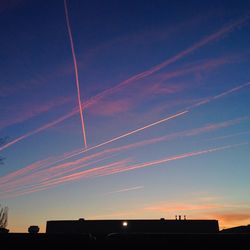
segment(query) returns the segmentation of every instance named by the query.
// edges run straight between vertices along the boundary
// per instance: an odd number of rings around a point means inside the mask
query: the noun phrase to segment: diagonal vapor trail
[[[235,119],[213,124],[209,124],[205,126],[189,130],[180,131],[175,133],[149,139],[126,145],[103,150],[97,153],[85,156],[77,160],[66,163],[61,164],[45,169],[39,166],[36,172],[26,171],[30,170],[30,166],[27,167],[0,178],[1,189],[8,193],[8,189],[12,190],[21,186],[25,186],[34,182],[35,181],[36,183],[44,181],[78,170],[78,169],[90,166],[110,157],[104,155],[109,155],[120,152],[156,143],[163,141],[166,141],[181,137],[182,138],[187,137],[194,136],[230,126],[235,125],[249,118],[247,117],[243,117]],[[40,161],[32,165],[37,165],[43,163]],[[24,172],[28,174],[27,176],[23,176]],[[46,167],[47,160],[44,160],[45,165]],[[99,158],[98,161],[94,159]],[[19,173],[21,170],[21,174]]]
[[[243,143],[227,145],[225,146],[207,149],[205,150],[197,151],[186,153],[179,155],[177,155],[163,159],[150,162],[143,163],[130,166],[123,168],[118,168],[118,169],[115,173],[113,170],[112,174],[139,169],[141,168],[153,166],[177,160],[200,155],[204,154],[233,148],[241,146],[249,145],[250,143],[250,142],[243,142]]]
[[[221,93],[217,95],[210,97],[206,98],[203,100],[193,105],[186,109],[191,109],[199,106],[204,105],[214,100],[216,100],[223,97],[240,90],[243,88],[250,86],[250,81],[249,81],[245,83],[241,85],[240,85],[228,90]]]
[[[234,22],[229,25],[222,28],[216,32],[202,39],[201,40],[190,47],[180,52],[174,56],[151,68],[147,70],[137,74],[123,81],[117,85],[98,94],[92,98],[90,99],[90,103],[95,103],[101,99],[105,96],[112,94],[116,92],[122,88],[131,84],[132,82],[140,80],[153,74],[159,71],[169,65],[174,63],[198,49],[216,40],[233,31],[235,28],[244,23],[249,19],[249,15]]]
[[[233,30],[241,25],[249,19],[249,16],[248,16],[234,22],[229,25],[222,28],[216,32],[202,39],[198,42],[185,50],[182,51],[176,55],[171,58],[166,60],[160,64],[157,65],[148,70],[146,70],[127,79],[121,82],[115,86],[105,90],[93,97],[88,100],[82,104],[85,108],[90,106],[96,103],[101,99],[106,96],[114,93],[135,81],[140,80],[148,76],[149,76],[165,67],[177,61],[190,54],[196,50],[214,41],[219,39],[229,33],[233,31]],[[57,119],[42,126],[17,138],[1,147],[0,146],[0,151],[11,146],[20,141],[38,133],[56,125],[71,117],[75,115],[79,112],[79,109],[75,109],[70,112],[58,118]]]
[[[59,161],[62,161],[76,156],[81,154],[98,148],[116,141],[134,134],[144,130],[162,123],[172,119],[176,118],[189,112],[189,111],[186,110],[175,114],[171,116],[169,116],[157,121],[142,127],[128,132],[119,136],[115,137],[111,139],[96,145],[72,154],[70,154],[61,160]]]
[[[84,170],[83,171],[71,174],[61,177],[55,179],[57,183],[58,184],[59,184],[66,181],[66,182],[79,179],[83,177],[87,178],[86,177],[98,175],[98,173],[104,173],[109,170],[116,167],[117,165],[121,166],[125,166],[127,164],[128,160],[129,159],[126,159],[122,160],[111,163],[97,167],[92,168]],[[25,187],[26,190],[24,190],[25,193],[21,190],[17,190],[16,193],[26,194],[26,192],[30,193],[38,190],[37,189],[38,187],[39,189],[40,190],[38,191],[48,189],[46,188],[44,189],[45,185],[48,186],[52,186],[56,184],[51,180],[47,180],[34,187]],[[7,192],[4,192],[5,196],[8,192],[12,193],[14,193],[8,190]]]
[[[92,154],[73,161],[53,166],[54,164],[64,160],[66,156],[71,156],[72,154],[82,152],[80,151],[75,151],[63,154],[64,155],[54,158],[50,158],[40,161],[36,162],[21,169],[6,175],[0,178],[0,184],[2,189],[8,187],[13,187],[24,185],[38,179],[40,181],[42,181],[74,171],[80,168],[86,167],[90,164],[96,163],[111,157],[111,155],[123,151],[131,150],[131,149],[153,144],[178,138],[182,138],[199,135],[199,134],[204,133],[210,132],[215,130],[235,125],[250,118],[248,117],[242,117],[235,119],[213,124],[209,124],[205,126],[188,130],[178,132],[150,139],[144,140],[134,143],[118,147],[115,147],[103,150],[97,153]],[[101,157],[101,159],[94,161],[93,160]],[[109,154],[110,156],[104,156]]]
[[[72,174],[58,178],[43,182],[36,186],[29,189],[23,191],[9,194],[16,197],[22,195],[48,189],[59,184],[67,182],[81,179],[86,178],[90,178],[107,176],[120,173],[139,169],[147,167],[153,167],[161,164],[196,156],[224,150],[230,149],[242,146],[249,145],[250,143],[249,141],[247,142],[243,142],[238,144],[234,144],[202,150],[190,152],[185,153],[168,157],[158,160],[152,161],[136,164],[126,166],[127,159],[117,162],[106,165],[85,170]],[[6,197],[10,196],[6,195]]]
[[[41,127],[33,131],[29,132],[24,135],[19,137],[12,141],[0,147],[0,151],[1,151],[15,144],[20,141],[38,133],[55,125],[71,117],[75,113],[73,110],[72,112],[65,115],[66,116],[61,117],[56,120]],[[250,81],[233,88],[225,91],[217,95],[210,97],[206,98],[203,100],[197,103],[186,108],[187,110],[186,109],[187,112],[192,110],[194,108],[207,104],[212,101],[217,99],[222,98],[230,94],[240,90],[246,87],[250,86]],[[86,152],[92,149],[94,147],[92,147],[81,151],[80,152],[82,153]],[[76,152],[77,156],[79,153],[79,152]],[[100,146],[96,145],[95,148],[98,146],[98,147]],[[70,155],[69,158],[71,157]]]
[[[64,5],[66,20],[68,32],[69,37],[70,41],[72,55],[74,64],[75,76],[77,91],[77,95],[79,110],[81,122],[82,130],[83,137],[84,143],[85,148],[87,148],[86,132],[84,119],[83,116],[83,109],[81,99],[80,85],[79,82],[78,69],[76,57],[75,52],[73,39],[71,29],[68,12],[67,4],[67,0],[64,0]]]
[[[134,134],[146,129],[167,121],[178,117],[187,113],[185,110],[184,112],[178,113],[174,115],[166,117],[153,123],[147,125],[132,131],[130,131],[126,133],[94,146],[87,149],[81,150],[75,150],[72,152],[66,153],[61,156],[59,156],[54,159],[46,159],[42,161],[39,161],[28,166],[22,169],[16,171],[0,178],[0,185],[3,184],[8,183],[11,179],[20,177],[24,174],[28,173],[35,169],[39,169],[51,166],[57,163],[64,161],[73,157],[89,151],[95,149],[113,142],[123,138],[130,135]],[[89,160],[95,157],[98,157],[106,153],[110,153],[117,152],[121,149],[125,149],[124,150],[128,148],[128,146],[124,146],[112,149],[107,149],[101,152],[88,156],[84,156],[84,161]],[[64,163],[60,165],[69,167],[71,163]],[[141,145],[141,142],[135,144],[135,146],[137,146]],[[77,162],[81,160],[82,162],[82,159],[78,160],[77,161]],[[160,139],[156,139],[157,142]],[[58,166],[57,166],[53,168],[58,168]]]
[[[118,190],[113,191],[106,193],[107,195],[110,194],[114,194],[119,193],[132,191],[140,189],[142,189],[145,187],[143,186],[136,186],[134,187],[126,188]]]

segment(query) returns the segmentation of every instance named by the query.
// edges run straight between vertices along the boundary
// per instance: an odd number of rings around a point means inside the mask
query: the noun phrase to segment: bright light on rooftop
[[[123,227],[127,227],[128,224],[127,221],[125,221],[122,223]]]

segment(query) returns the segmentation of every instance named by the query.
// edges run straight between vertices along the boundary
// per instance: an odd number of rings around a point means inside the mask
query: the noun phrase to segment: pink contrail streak
[[[140,189],[143,189],[145,187],[143,186],[136,186],[134,187],[126,188],[114,191],[112,191],[105,194],[114,194],[119,193],[132,191]]]
[[[214,33],[202,39],[198,42],[196,43],[192,46],[180,52],[174,56],[151,68],[150,69],[137,74],[123,81],[117,85],[98,94],[89,100],[91,102],[89,103],[94,102],[94,103],[98,101],[105,96],[116,92],[125,86],[127,86],[133,82],[136,81],[140,80],[151,75],[169,65],[176,62],[177,61],[190,54],[194,51],[220,38],[226,34],[233,31],[234,29],[248,20],[249,18],[247,15],[246,17],[240,19],[240,20],[236,21]]]
[[[200,151],[196,151],[182,154],[181,155],[177,155],[163,159],[150,162],[143,163],[130,166],[123,168],[119,167],[117,170],[117,171],[112,170],[112,174],[120,173],[122,172],[129,171],[142,168],[147,167],[153,166],[177,160],[200,155],[228,149],[246,145],[249,145],[250,143],[250,142],[244,142],[244,143],[228,145],[226,146],[218,147]],[[103,174],[100,176],[108,175],[110,174]]]
[[[87,148],[87,144],[86,135],[85,125],[83,115],[83,110],[81,102],[80,86],[79,82],[78,69],[75,52],[74,47],[73,39],[71,30],[69,18],[67,6],[67,0],[64,0],[65,13],[67,25],[68,33],[70,41],[71,48],[73,60],[74,64],[75,76],[77,91],[78,102],[80,117],[81,121],[84,144],[85,148]]]
[[[223,97],[237,91],[242,89],[242,88],[250,86],[250,81],[248,82],[247,82],[241,85],[235,87],[226,91],[222,92],[222,93],[215,96],[210,97],[206,98],[203,100],[193,105],[186,109],[189,109],[203,105],[204,105],[212,101]]]
[[[79,179],[84,178],[90,178],[106,176],[115,174],[129,171],[143,168],[157,166],[157,165],[174,161],[186,158],[205,154],[219,151],[233,148],[250,144],[250,142],[242,142],[244,143],[234,144],[203,150],[190,152],[172,156],[162,159],[154,161],[147,162],[126,166],[127,160],[122,160],[118,162],[113,163],[99,167],[97,167],[80,172],[47,181],[41,183],[37,186],[23,192],[12,193],[13,196],[21,195],[47,189],[52,186],[57,185],[62,183]]]
[[[131,131],[121,135],[113,138],[97,145],[93,146],[79,152],[77,152],[73,154],[69,155],[66,157],[61,160],[65,160],[73,157],[83,153],[103,146],[109,144],[118,140],[126,137],[144,130],[146,129],[154,126],[167,121],[173,119],[177,117],[185,114],[189,112],[189,111],[186,110],[184,111],[171,116],[164,118],[153,123],[149,124],[145,126]]]
[[[237,27],[246,21],[250,17],[246,17],[239,20],[225,27],[201,40],[197,43],[169,59],[168,59],[160,64],[155,66],[148,70],[144,71],[129,78],[119,83],[119,84],[104,91],[91,98],[84,103],[85,108],[91,106],[104,97],[117,91],[133,82],[144,78],[151,75],[166,66],[177,61],[183,57],[189,54],[205,45],[218,39],[222,37],[226,34],[233,31],[233,29]],[[70,112],[47,124],[37,129],[17,138],[9,143],[4,145],[3,147],[0,147],[0,151],[20,141],[40,132],[49,128],[75,115],[79,110],[75,109]],[[82,114],[82,112],[79,113]]]
[[[48,174],[50,178],[70,172],[71,172],[84,167],[95,162],[88,162],[96,158],[102,157],[101,159],[109,158],[104,155],[117,153],[123,151],[148,145],[177,138],[181,138],[193,136],[223,128],[237,124],[248,119],[248,117],[243,117],[235,119],[213,124],[209,124],[203,127],[196,128],[189,130],[182,131],[158,137],[153,138],[122,146],[103,150],[97,153],[86,156],[77,160],[61,164],[45,169],[44,168],[52,165],[63,160],[76,153],[80,153],[79,151],[75,152],[75,151],[68,154],[65,154],[54,159],[52,158],[49,163],[50,158],[45,160],[36,162],[22,169],[16,171],[0,178],[0,183],[3,188],[10,185],[12,186],[15,185],[27,184],[29,180],[33,180],[38,177],[41,181]],[[83,163],[88,161],[87,165],[83,164]],[[22,176],[26,174],[29,176]],[[38,172],[33,173],[35,170]]]

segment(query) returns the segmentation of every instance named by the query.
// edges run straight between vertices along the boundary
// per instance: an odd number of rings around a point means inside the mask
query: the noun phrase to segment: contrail
[[[75,114],[75,111],[74,110],[69,113],[63,116],[52,122],[40,127],[37,129],[27,133],[22,136],[21,136],[6,144],[1,147],[0,146],[0,151],[1,151],[15,144],[20,141],[38,133],[47,129],[71,117]],[[188,110],[190,110],[194,108],[199,106],[204,105],[214,100],[221,98],[230,94],[237,91],[241,90],[241,89],[249,86],[250,85],[250,81],[248,81],[248,82],[225,91],[217,95],[210,97],[206,98],[203,100],[197,103],[186,108]],[[89,150],[91,149],[89,148],[88,148]]]
[[[84,158],[74,162],[71,162],[71,164],[63,164],[52,168],[46,169],[29,174],[28,175],[12,181],[10,181],[1,185],[2,192],[6,193],[11,192],[12,192],[17,189],[23,189],[23,187],[31,187],[40,183],[47,181],[49,181],[54,178],[59,178],[65,175],[66,174],[68,175],[73,173],[73,171],[84,168],[90,168],[92,165],[97,164],[108,158],[107,156],[96,160],[89,161],[85,164],[86,159]]]
[[[222,37],[226,34],[231,32],[240,25],[244,23],[250,17],[245,17],[227,26],[222,28],[216,32],[202,39],[198,42],[192,46],[181,52],[171,58],[166,60],[160,64],[157,65],[148,70],[146,70],[131,77],[121,82],[115,86],[105,90],[102,92],[91,98],[82,104],[85,108],[90,106],[98,102],[99,100],[108,95],[116,92],[122,88],[129,85],[133,82],[144,78],[151,75],[156,72],[169,65],[177,61],[183,57],[208,44]],[[80,111],[76,109],[72,111],[45,125],[40,127],[37,129],[15,139],[9,143],[4,145],[3,147],[0,147],[0,151],[20,141],[38,133],[47,129],[73,116]],[[82,114],[82,112],[79,113]],[[74,60],[74,55],[73,58]]]
[[[151,68],[147,70],[137,74],[123,81],[117,85],[98,94],[92,98],[91,98],[90,102],[96,102],[103,98],[105,96],[116,92],[122,88],[129,85],[130,84],[135,81],[137,81],[149,76],[159,71],[165,67],[176,62],[177,61],[190,54],[196,50],[218,39],[231,32],[237,27],[245,22],[249,19],[249,15],[245,17],[240,19],[235,22],[234,22],[227,26],[222,28],[216,32],[202,39],[201,40],[190,47],[180,52],[174,56]]]
[[[248,134],[250,133],[250,131],[245,131],[241,132],[232,134],[227,134],[229,135],[215,137],[207,139],[207,141],[219,140],[229,138],[238,136]]]
[[[125,192],[132,191],[140,189],[143,189],[145,187],[143,186],[136,186],[134,187],[126,188],[114,191],[112,191],[105,194],[113,194]]]
[[[178,138],[182,138],[199,135],[199,134],[213,131],[219,129],[235,125],[249,118],[247,117],[243,117],[235,119],[213,124],[209,124],[205,126],[197,128],[182,131],[170,134],[141,141],[123,146],[106,149],[94,154],[89,155],[73,161],[53,166],[52,165],[65,159],[65,157],[79,153],[79,151],[74,151],[55,158],[50,159],[50,158],[40,161],[34,163],[0,178],[0,182],[1,188],[11,185],[24,185],[30,181],[32,181],[36,178],[39,178],[39,180],[43,180],[48,179],[47,176],[51,178],[71,172],[97,162],[108,158],[107,154],[108,155],[148,145],[154,144],[159,142],[172,140]],[[102,157],[101,159],[94,162],[92,160]],[[52,166],[52,167],[44,169],[49,166]],[[26,174],[29,176],[22,176]],[[85,164],[85,162],[89,162]]]
[[[51,180],[46,181],[34,187],[28,187],[28,189],[23,192],[21,192],[22,196],[23,194],[27,194],[26,192],[30,193],[35,192],[36,192],[38,188],[40,190],[38,191],[48,189],[43,187],[49,187],[54,185],[59,184],[63,182],[66,182],[79,179],[84,177],[86,178],[92,176],[98,175],[98,172],[105,173],[105,171],[109,170],[117,166],[117,165],[121,166],[125,166],[126,163],[127,165],[128,160],[126,159],[119,161],[107,164],[102,166],[89,169],[79,172],[75,173],[55,179],[56,183]],[[18,190],[16,193],[20,194],[20,190],[18,193]],[[3,193],[7,195],[7,192],[5,192]],[[13,193],[15,192],[10,192]]]
[[[104,142],[88,148],[67,156],[61,160],[65,160],[81,154],[89,151],[103,146],[111,143],[126,137],[144,130],[157,125],[159,124],[167,121],[178,117],[179,116],[183,115],[189,112],[189,111],[186,110],[179,113],[167,117],[152,123],[142,127],[128,132],[119,136],[113,138]]]
[[[198,151],[191,152],[182,154],[181,155],[177,155],[163,159],[134,165],[123,168],[118,168],[117,171],[112,170],[112,174],[120,173],[122,172],[134,170],[146,167],[155,166],[160,164],[169,162],[177,160],[186,158],[214,152],[224,150],[241,146],[248,145],[250,144],[250,142],[245,142],[243,143],[235,144],[219,147],[209,149]],[[103,174],[100,176],[108,175],[110,174]]]
[[[37,177],[42,176],[40,175],[45,172],[46,176],[49,171],[49,175],[53,174],[53,170],[59,169],[62,170],[63,168],[67,170],[66,171],[65,173],[69,171],[74,171],[69,167],[72,165],[82,163],[85,161],[90,160],[96,157],[102,156],[104,154],[109,153],[113,153],[128,149],[132,147],[135,147],[140,146],[145,144],[149,144],[154,142],[154,140],[150,140],[148,141],[144,141],[137,143],[133,145],[127,145],[120,147],[112,149],[108,149],[93,155],[87,156],[79,160],[76,160],[75,163],[66,163],[52,167],[51,169],[43,170],[36,173],[34,173],[28,176],[12,182],[10,185],[16,184],[20,184],[26,181],[34,179]],[[68,154],[66,155],[68,156],[59,158],[59,160],[53,161],[52,164],[54,164],[65,160],[81,154],[108,144],[123,138],[139,132],[148,128],[155,126],[159,124],[175,118],[179,116],[183,115],[188,112],[187,111],[183,111],[183,112],[167,117],[150,124],[116,137],[110,140],[104,142],[95,146],[89,148],[78,152],[73,152],[72,154]],[[18,176],[20,171],[16,171],[16,174],[13,173],[4,177],[0,178],[0,184],[5,184],[7,181],[7,186],[9,183],[9,181],[12,176]],[[27,167],[29,168],[21,170],[21,173],[25,172],[26,173],[30,170],[30,166]],[[159,141],[159,138],[156,138],[156,142]],[[79,167],[77,167],[73,170],[75,170]]]
[[[72,117],[72,112],[71,112],[49,123],[25,134],[13,140],[8,143],[4,144],[1,148],[0,146],[0,151],[1,151],[15,144],[20,141],[38,133],[47,129],[54,126],[55,125],[71,117]]]
[[[49,158],[41,161],[39,161],[21,169],[0,178],[0,185],[7,183],[11,180],[19,177],[34,170],[39,169],[51,166],[55,164],[71,158],[78,155],[100,147],[128,136],[143,130],[177,117],[186,113],[185,110],[184,112],[178,113],[174,115],[167,117],[155,122],[134,130],[113,138],[112,139],[84,150],[75,150],[72,152],[67,153],[52,159]],[[115,153],[121,151],[119,150],[124,150],[129,149],[132,145],[125,145],[125,146],[113,148],[114,149],[107,149],[98,153],[90,155],[80,159],[73,162],[65,163],[52,167],[52,169],[56,169],[64,167],[68,168],[72,165],[82,163],[83,161],[87,161],[100,156],[107,153]],[[156,142],[162,139],[154,138],[149,140],[136,143],[133,146],[135,147]]]
[[[80,116],[82,128],[82,132],[84,141],[84,145],[86,149],[87,148],[87,144],[86,135],[85,125],[83,115],[83,110],[81,102],[80,86],[79,82],[78,69],[76,57],[75,53],[73,39],[70,24],[68,12],[67,5],[67,0],[64,0],[65,13],[67,25],[68,33],[70,41],[71,48],[73,60],[74,64],[75,76],[77,91],[78,103]]]
[[[141,163],[127,166],[127,159],[123,160],[99,167],[97,167],[90,169],[84,170],[80,172],[65,176],[56,179],[43,182],[36,186],[22,192],[11,193],[15,196],[24,195],[30,193],[36,192],[41,190],[45,190],[51,187],[65,182],[72,181],[84,178],[90,178],[106,176],[124,172],[130,171],[147,167],[153,167],[161,164],[170,162],[187,158],[205,154],[224,150],[242,146],[249,145],[250,143],[250,141],[237,144],[233,144],[219,147],[211,148],[203,150],[190,152],[172,156],[158,160]]]
[[[208,103],[214,100],[221,98],[230,94],[237,91],[241,90],[241,89],[249,86],[250,85],[250,81],[245,83],[241,85],[240,85],[228,90],[221,93],[217,95],[210,97],[206,98],[203,100],[193,105],[186,109],[189,109],[197,107]]]

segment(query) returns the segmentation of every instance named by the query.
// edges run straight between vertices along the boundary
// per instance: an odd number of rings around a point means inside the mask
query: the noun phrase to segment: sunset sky
[[[117,1],[113,0],[67,0],[66,10],[63,0],[2,0],[0,4],[0,138],[6,138],[5,144],[0,145],[0,156],[6,159],[0,167],[0,205],[9,207],[9,228],[11,232],[27,232],[29,225],[38,225],[43,233],[47,220],[84,218],[89,219],[157,219],[163,217],[173,220],[176,214],[185,215],[190,219],[218,219],[221,228],[250,224],[250,16],[250,1],[140,0]]]

